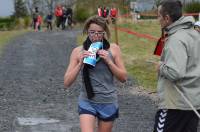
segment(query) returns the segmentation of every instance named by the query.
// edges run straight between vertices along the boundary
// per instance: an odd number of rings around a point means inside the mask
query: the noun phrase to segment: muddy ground
[[[76,45],[76,36],[81,32],[78,30],[69,30],[71,31],[59,32],[31,32],[11,40],[5,48],[0,58],[0,132],[79,132],[79,120],[77,112],[77,99],[79,92],[80,76],[69,90],[63,90],[63,79],[64,73],[68,64],[70,52]],[[120,112],[120,116],[115,123],[113,132],[152,132],[154,120],[154,115],[156,111],[156,96],[148,94],[138,88],[137,84],[132,78],[127,83],[123,84],[118,83],[118,88]]]

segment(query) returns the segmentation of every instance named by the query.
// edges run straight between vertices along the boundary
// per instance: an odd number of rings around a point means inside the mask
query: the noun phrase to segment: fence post
[[[119,45],[118,40],[118,33],[117,24],[117,20],[115,20],[114,25],[115,37],[115,42],[118,46]]]
[[[200,11],[199,13],[199,22],[200,20]]]

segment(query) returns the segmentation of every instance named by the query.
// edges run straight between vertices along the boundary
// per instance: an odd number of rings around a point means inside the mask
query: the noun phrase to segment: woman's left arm
[[[120,50],[119,46],[118,46],[115,44],[111,44],[110,50],[113,56],[114,62],[113,62],[109,56],[109,52],[105,50],[99,50],[99,52],[98,53],[100,57],[104,59],[104,60],[107,64],[114,75],[119,81],[124,82],[127,80],[127,72],[124,65],[121,54],[121,50]]]

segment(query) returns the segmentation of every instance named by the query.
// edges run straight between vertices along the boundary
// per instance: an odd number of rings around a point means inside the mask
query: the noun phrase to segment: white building
[[[139,12],[148,11],[153,9],[156,8],[156,1],[158,0],[133,0],[131,1],[130,2],[130,7],[133,11],[134,12]],[[200,0],[180,0],[182,3],[184,5],[191,2],[200,2]]]

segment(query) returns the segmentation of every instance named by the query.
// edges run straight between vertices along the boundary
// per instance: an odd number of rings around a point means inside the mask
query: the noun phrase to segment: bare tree
[[[32,14],[35,7],[38,7],[41,14],[47,14],[47,12],[51,12],[51,13],[53,12],[55,7],[57,4],[61,4],[67,6],[67,7],[71,7],[78,1],[76,0],[25,0],[27,6],[30,14]]]
[[[14,5],[15,11],[14,15],[17,17],[23,17],[28,15],[28,14],[25,2],[22,0],[14,0]]]
[[[161,1],[162,0],[154,0],[154,2],[156,5],[157,8],[158,6]]]
[[[48,9],[48,11],[52,13],[54,9],[55,4],[55,0],[45,0],[46,6]]]
[[[27,6],[30,14],[34,13],[33,12],[33,9],[36,7],[40,7],[41,3],[41,0],[25,0]]]

